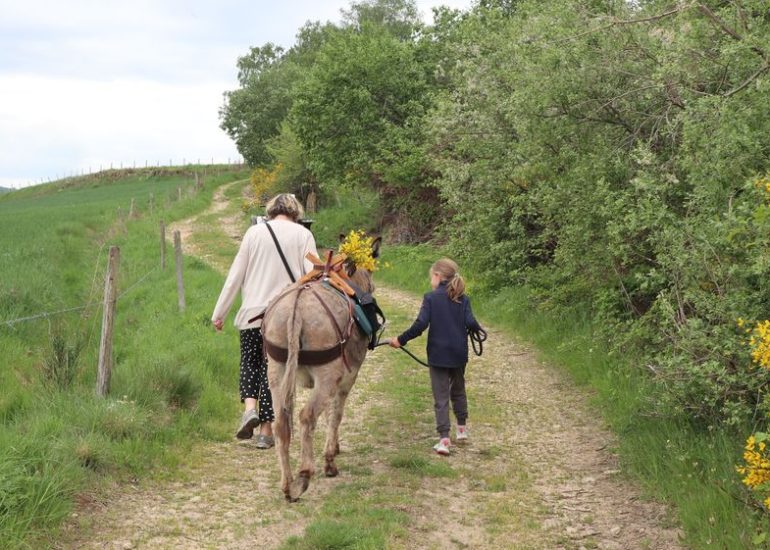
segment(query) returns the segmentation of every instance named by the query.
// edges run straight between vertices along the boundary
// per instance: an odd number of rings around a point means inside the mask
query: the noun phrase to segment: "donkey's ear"
[[[356,272],[357,268],[356,264],[350,261],[345,263],[345,267],[348,277],[352,277]]]
[[[373,240],[372,245],[372,257],[376,259],[377,258],[379,257],[380,248],[382,240],[382,238],[381,237],[377,237]]]

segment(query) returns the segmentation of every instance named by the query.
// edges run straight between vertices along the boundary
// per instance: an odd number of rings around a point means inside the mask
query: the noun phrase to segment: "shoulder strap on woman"
[[[269,231],[277,249],[284,266],[292,282],[292,283],[297,282],[290,268],[275,234],[269,222],[264,223]]]

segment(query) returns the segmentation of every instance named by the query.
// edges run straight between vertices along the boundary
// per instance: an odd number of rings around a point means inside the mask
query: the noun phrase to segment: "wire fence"
[[[123,208],[119,207],[114,222],[105,229],[104,239],[96,254],[95,265],[87,300],[83,304],[0,320],[0,327],[15,331],[18,324],[47,319],[52,346],[56,346],[57,335],[51,321],[53,317],[69,313],[93,311],[89,314],[84,313],[80,316],[76,348],[81,349],[83,343],[90,350],[97,328],[98,318],[97,311],[102,310],[101,333],[98,355],[96,394],[104,398],[109,392],[110,379],[113,362],[112,349],[114,321],[117,304],[133,291],[145,284],[157,271],[165,271],[166,241],[165,222],[160,219],[160,264],[145,272],[121,291],[116,283],[124,278],[118,276],[120,253],[119,246],[109,246],[109,253],[105,254],[106,243],[114,236],[116,228],[121,234],[127,232],[129,220],[138,218],[135,199],[131,199],[128,218],[124,214]],[[194,167],[162,168],[163,174],[178,173],[194,176],[194,185],[184,194],[182,185],[177,187],[176,201],[194,195],[204,188],[204,178],[213,171],[208,168],[198,171]],[[184,288],[181,234],[179,230],[173,232],[176,270],[178,305],[180,313],[185,312],[185,293]],[[100,272],[104,281],[103,292],[99,291]],[[225,168],[230,171],[241,169],[243,164]],[[151,192],[150,197],[150,213],[153,207],[153,196]],[[106,254],[108,258],[104,271],[101,270]],[[56,357],[51,364],[58,365],[60,360]],[[122,178],[126,171],[115,175]]]
[[[93,306],[101,307],[101,300],[91,300],[83,305],[71,307],[63,309],[38,313],[33,315],[0,321],[0,324],[5,325],[13,329],[15,324],[31,321],[39,319],[47,318],[66,313],[85,310]],[[156,267],[147,272],[130,286],[126,289],[119,293],[117,299],[119,300],[147,279],[151,275],[160,269]]]
[[[178,159],[169,158],[168,162],[159,160],[139,162],[111,162],[58,173],[45,177],[36,178],[28,181],[24,184],[12,185],[11,188],[16,189],[41,184],[81,179],[87,177],[99,177],[109,173],[118,171],[183,170],[198,171],[224,169],[243,169],[246,165],[244,159],[239,156],[225,159],[212,157],[208,159],[199,157],[187,159],[182,157],[180,164]]]
[[[46,319],[67,313],[86,310],[94,306],[101,307],[101,293],[98,292],[100,267],[103,261],[103,254],[105,245],[103,242],[97,254],[96,263],[89,293],[89,297],[86,304],[49,311],[45,311],[12,319],[0,320],[0,325],[13,329],[16,324],[42,319]],[[118,294],[117,301],[143,282],[159,268],[155,267],[144,274],[127,288]],[[121,226],[125,229],[125,219],[123,219],[123,209],[119,207],[117,218],[112,226]],[[181,188],[177,188],[179,200],[183,197]],[[202,180],[195,179],[197,183],[202,184]],[[198,187],[193,188],[193,193],[197,191]],[[173,167],[176,168],[188,168],[186,167]],[[130,213],[127,208],[125,212]]]

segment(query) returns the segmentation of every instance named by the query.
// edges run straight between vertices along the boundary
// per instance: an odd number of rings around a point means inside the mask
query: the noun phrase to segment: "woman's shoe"
[[[262,434],[258,434],[255,446],[261,449],[268,449],[274,446],[275,442],[273,436],[264,435]]]
[[[253,437],[254,429],[259,426],[260,422],[257,413],[255,409],[250,409],[243,414],[240,425],[236,433],[236,438],[241,439],[249,439]]]

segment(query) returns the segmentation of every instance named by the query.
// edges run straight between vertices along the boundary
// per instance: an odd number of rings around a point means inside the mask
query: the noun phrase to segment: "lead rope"
[[[479,330],[470,329],[466,330],[470,339],[475,355],[481,356],[483,352],[483,342],[487,340],[488,335],[486,331],[479,327]],[[478,343],[478,349],[476,348]]]
[[[475,355],[481,356],[483,352],[483,343],[488,337],[487,332],[483,329],[479,328],[479,330],[468,329],[467,333],[470,338]],[[409,355],[410,357],[423,366],[430,367],[430,365],[420,359],[410,352],[404,345],[397,349],[399,349]],[[377,337],[377,342],[374,347],[375,348],[381,346],[389,345],[389,342],[379,342],[385,327],[383,326]]]

